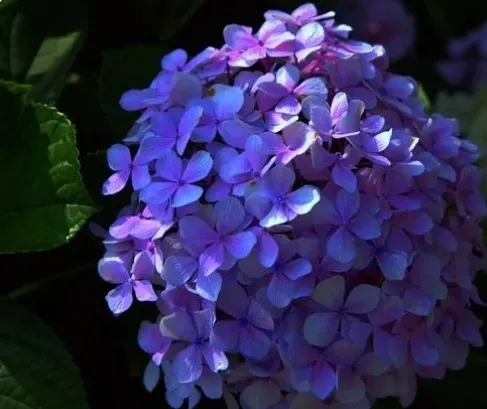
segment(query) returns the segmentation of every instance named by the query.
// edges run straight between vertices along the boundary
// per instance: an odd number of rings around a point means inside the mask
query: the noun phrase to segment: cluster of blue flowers
[[[441,379],[447,369],[462,369],[471,346],[481,347],[480,323],[469,307],[481,301],[473,283],[484,258],[479,222],[487,213],[487,207],[478,191],[481,177],[473,162],[479,157],[476,146],[460,137],[456,120],[425,114],[414,79],[387,72],[388,58],[382,46],[348,40],[351,27],[335,24],[333,11],[319,16],[313,4],[305,4],[289,14],[277,10],[265,13],[265,22],[255,34],[250,27],[231,24],[224,29],[225,45],[219,49],[209,47],[190,60],[184,50],[176,50],[162,58],[162,70],[147,89],[127,91],[120,100],[124,110],[142,112],[128,137],[108,150],[108,164],[114,172],[103,185],[103,194],[113,195],[130,183],[134,198],[102,237],[107,251],[99,263],[99,276],[116,286],[105,297],[114,314],[124,313],[136,300],[154,303],[154,320],[142,322],[137,342],[150,358],[144,374],[144,386],[152,391],[163,373],[168,403],[178,409],[187,399],[192,409],[202,394],[216,400],[224,393],[238,395],[243,409],[298,408],[367,409],[379,398],[394,396],[406,407],[414,400],[417,376]]]

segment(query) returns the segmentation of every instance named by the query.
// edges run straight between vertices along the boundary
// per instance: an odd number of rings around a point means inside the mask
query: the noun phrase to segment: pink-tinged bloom
[[[364,7],[354,27],[384,39],[384,46],[355,40],[351,26],[335,23],[335,13],[320,14],[310,2],[289,13],[273,10],[266,12],[264,24],[255,32],[248,26],[229,24],[224,30],[225,44],[219,48],[208,47],[192,58],[180,48],[162,57],[161,70],[147,89],[127,91],[121,98],[122,108],[142,113],[125,139],[108,150],[108,164],[114,172],[102,188],[106,195],[121,191],[131,177],[133,192],[130,204],[122,209],[107,231],[96,231],[106,249],[99,265],[99,275],[114,286],[105,298],[114,315],[127,310],[134,300],[153,301],[157,322],[143,321],[138,336],[139,345],[150,357],[142,378],[145,388],[152,392],[163,375],[168,405],[176,409],[187,403],[193,409],[202,396],[230,401],[235,393],[244,409],[291,409],[298,407],[345,409],[367,409],[378,399],[395,396],[404,407],[413,403],[419,377],[441,379],[448,369],[457,370],[464,367],[471,347],[482,347],[481,322],[473,313],[472,304],[484,305],[474,281],[486,263],[480,223],[487,214],[487,206],[480,192],[481,176],[474,162],[480,157],[478,147],[463,138],[456,120],[426,113],[419,97],[418,83],[411,77],[388,72],[389,58],[397,58],[409,48],[411,22],[399,2],[354,1]],[[476,38],[455,46],[458,56],[481,39]]]

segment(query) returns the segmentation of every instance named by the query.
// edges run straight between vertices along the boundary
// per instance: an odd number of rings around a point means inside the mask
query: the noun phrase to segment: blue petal
[[[234,115],[240,110],[244,103],[243,90],[239,87],[235,86],[231,86],[216,84],[211,88],[215,91],[215,95],[211,98],[215,105],[215,113],[217,118],[221,121],[233,118]]]
[[[216,221],[216,227],[219,234],[224,235],[235,232],[243,223],[245,216],[245,210],[239,199],[233,197],[229,197],[217,203],[214,208],[214,214]]]
[[[196,293],[200,295],[203,298],[209,301],[216,302],[222,286],[223,281],[221,276],[218,272],[214,272],[207,276],[203,274],[199,274],[196,283]]]
[[[276,242],[273,238],[271,234],[270,234],[265,231],[263,231],[259,240],[259,259],[262,265],[267,268],[272,266],[276,262],[278,255],[279,250],[278,246]]]
[[[316,313],[309,315],[305,321],[303,329],[306,340],[313,346],[324,347],[330,344],[335,339],[338,329],[340,323],[340,319],[337,313],[331,312],[333,313]]]
[[[183,163],[182,161],[173,150],[168,149],[163,152],[159,158],[156,163],[156,170],[158,175],[163,178],[170,181],[175,182],[179,181],[181,178],[183,167]]]
[[[218,239],[218,235],[208,224],[198,217],[194,216],[185,216],[179,223],[179,231],[183,239],[189,243],[198,247],[203,247],[213,243]]]
[[[263,379],[256,379],[241,392],[240,399],[243,407],[250,409],[267,409],[278,403],[281,398],[281,391],[278,385],[271,380]]]
[[[178,189],[178,184],[174,182],[155,182],[150,184],[142,189],[140,195],[140,199],[144,202],[148,204],[162,204],[169,200],[172,196]]]
[[[317,188],[310,186],[303,186],[295,191],[290,193],[286,195],[285,201],[287,206],[295,213],[299,215],[303,215],[309,213],[314,206],[319,202],[320,198],[320,194]]]
[[[209,369],[213,372],[223,371],[228,368],[228,361],[224,352],[215,348],[212,346],[207,344],[202,347],[202,353],[206,363]]]
[[[263,333],[252,326],[248,326],[242,330],[240,338],[239,347],[243,355],[260,360],[266,356],[269,350],[271,345],[271,341],[268,336]]]
[[[162,278],[171,285],[178,286],[182,285],[188,281],[196,271],[198,267],[198,261],[192,257],[188,256],[170,256],[165,261],[161,275]]]
[[[267,291],[267,295],[270,302],[275,306],[279,308],[283,308],[289,305],[293,299],[294,293],[294,287],[293,282],[283,275],[276,272],[273,276],[268,286]]]
[[[319,360],[314,366],[312,371],[310,384],[312,393],[319,399],[322,400],[326,399],[334,390],[336,386],[336,375],[332,368],[323,360]]]
[[[245,232],[238,233],[228,236],[224,240],[224,244],[225,248],[231,255],[237,259],[243,259],[249,255],[256,242],[256,239],[253,233],[249,231]]]
[[[327,249],[330,256],[337,261],[343,263],[347,263],[353,260],[356,253],[354,241],[353,237],[345,227],[340,227],[334,232],[327,242]]]
[[[120,314],[124,312],[129,309],[133,302],[132,289],[131,283],[126,283],[116,287],[107,294],[106,299],[108,305],[111,311],[115,314]]]
[[[197,151],[191,158],[187,164],[185,169],[182,175],[182,180],[188,183],[193,183],[205,178],[211,170],[213,165],[213,161],[209,153],[204,151]]]
[[[204,191],[202,187],[191,184],[185,184],[179,186],[174,195],[172,199],[171,205],[175,208],[185,206],[191,203],[198,201],[201,197],[203,195]]]
[[[339,186],[346,190],[347,192],[351,193],[355,191],[357,187],[357,180],[354,173],[349,169],[339,165],[335,165],[332,170],[332,178],[335,183]]]
[[[287,263],[283,268],[282,273],[288,278],[293,281],[305,276],[312,272],[312,265],[307,259],[301,258],[299,259],[293,260]]]
[[[201,353],[198,347],[194,345],[191,345],[180,352],[174,357],[173,364],[174,371],[177,378],[180,383],[184,384],[193,382],[199,379],[202,373],[202,358]]]
[[[192,316],[186,311],[178,311],[163,317],[160,322],[160,329],[162,334],[167,337],[177,340],[181,340],[189,342],[194,342],[198,336],[195,328]]]
[[[406,253],[394,252],[381,252],[377,257],[378,264],[385,278],[389,280],[401,280],[405,277],[405,273],[408,266],[408,261]]]

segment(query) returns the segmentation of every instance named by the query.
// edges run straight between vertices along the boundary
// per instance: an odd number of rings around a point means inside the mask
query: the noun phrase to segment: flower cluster
[[[337,14],[343,21],[352,26],[356,37],[368,42],[380,44],[384,46],[391,63],[405,57],[410,50],[416,38],[414,17],[409,13],[401,0],[342,0],[337,6]]]
[[[449,59],[444,61],[439,62],[437,68],[441,75],[451,84],[457,86],[461,86],[467,89],[475,88],[478,85],[487,83],[487,24],[486,24],[471,31],[464,36],[451,41],[448,48],[448,53]]]
[[[224,393],[238,395],[244,409],[293,408],[303,404],[314,408],[369,408],[377,399],[394,395],[405,407],[414,400],[417,376],[441,378],[447,369],[462,369],[471,346],[481,346],[480,323],[469,307],[481,301],[473,283],[483,258],[479,221],[487,212],[487,208],[478,192],[480,181],[474,162],[479,157],[476,146],[460,138],[456,121],[425,114],[418,98],[418,86],[413,79],[387,72],[388,61],[383,46],[347,40],[351,28],[335,24],[333,11],[319,16],[313,4],[305,4],[290,14],[269,10],[259,31],[235,23],[224,28],[225,45],[219,49],[209,47],[192,59],[181,49],[163,57],[161,71],[147,89],[127,91],[120,100],[124,110],[142,112],[128,137],[108,150],[108,163],[113,172],[102,188],[105,195],[113,195],[130,183],[134,198],[102,237],[107,251],[99,263],[99,276],[116,286],[105,297],[114,314],[126,312],[135,300],[154,303],[154,320],[141,323],[138,344],[150,357],[144,376],[145,387],[152,391],[163,373],[168,403],[178,409],[187,399],[193,408],[202,394],[215,400]]]

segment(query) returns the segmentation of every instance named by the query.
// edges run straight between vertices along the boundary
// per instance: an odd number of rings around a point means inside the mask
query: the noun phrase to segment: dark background
[[[140,371],[145,364],[145,356],[137,351],[136,335],[139,322],[143,319],[153,319],[154,309],[137,306],[119,318],[114,318],[106,306],[104,297],[109,288],[97,275],[96,264],[102,253],[101,243],[86,230],[74,240],[61,248],[44,253],[4,256],[0,261],[3,267],[2,292],[14,295],[55,329],[66,345],[81,371],[91,409],[129,407],[145,409],[166,407],[162,386],[150,394],[143,389]],[[115,211],[126,203],[126,197],[104,199],[98,194],[102,182],[108,174],[102,154],[95,154],[123,137],[110,126],[100,103],[100,77],[104,52],[139,45],[159,45],[165,49],[184,48],[192,55],[209,45],[219,46],[223,43],[222,30],[226,24],[239,23],[256,27],[262,23],[264,10],[270,9],[293,10],[301,1],[276,0],[206,0],[196,13],[181,25],[190,6],[199,0],[180,0],[84,0],[89,24],[88,36],[70,71],[79,75],[77,82],[66,86],[57,102],[58,109],[67,114],[77,128],[77,136],[84,176],[93,196],[103,210],[95,219],[105,227],[115,216]],[[487,20],[487,7],[479,0],[448,1],[408,0],[406,5],[415,17],[417,26],[417,42],[409,56],[392,67],[394,71],[414,76],[423,84],[430,97],[441,89],[450,89],[435,72],[434,63],[444,56],[448,39],[463,33]],[[486,351],[478,351],[465,371],[449,376],[442,382],[423,381],[415,408],[481,408],[486,403],[487,367],[485,361]],[[143,61],[124,61],[120,66],[121,75],[130,66],[140,64],[143,71]],[[324,12],[332,8],[333,1],[321,1],[316,3]],[[224,407],[222,402],[204,401],[199,407]],[[395,408],[395,403],[385,403],[384,407]]]

